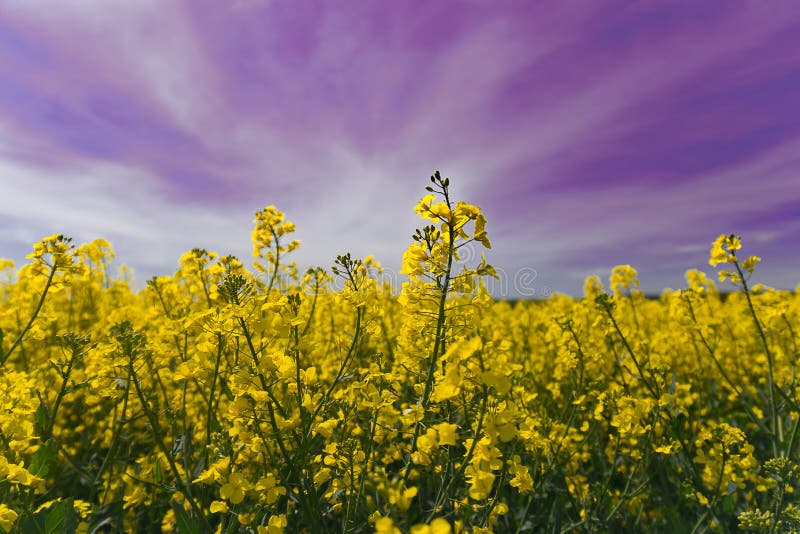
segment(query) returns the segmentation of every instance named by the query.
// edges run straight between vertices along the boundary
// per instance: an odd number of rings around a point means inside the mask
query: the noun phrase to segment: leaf
[[[33,475],[44,478],[51,474],[56,464],[56,457],[57,455],[53,439],[48,441],[41,445],[37,451],[33,455],[28,471]]]
[[[35,425],[37,433],[42,436],[44,432],[48,427],[50,415],[48,407],[44,403],[40,402],[35,414]]]
[[[155,464],[155,482],[160,485],[163,481],[163,470],[161,464],[160,459],[157,458]]]
[[[65,395],[70,394],[83,388],[88,387],[89,383],[88,381],[82,381],[80,382],[74,383],[74,384],[68,387],[65,391]]]
[[[62,379],[66,379],[66,377],[65,373],[59,365],[52,361],[49,361],[49,364],[56,372]]]
[[[74,508],[73,498],[69,498],[52,505],[47,511],[47,515],[45,519],[45,525],[44,532],[47,534],[71,534],[76,532],[78,524],[78,516]]]
[[[207,464],[206,460],[205,455],[202,455],[196,463],[192,471],[192,480],[197,478],[205,471]]]
[[[199,524],[191,518],[181,504],[173,501],[172,504],[176,519],[177,527],[177,534],[199,534],[200,532]]]
[[[89,530],[89,534],[96,534],[107,527],[111,528],[113,532],[113,517],[105,517],[96,522],[93,522],[91,530]]]
[[[19,526],[19,531],[24,534],[72,534],[77,531],[78,523],[78,516],[74,508],[74,502],[72,497],[61,501],[56,502],[27,519]]]
[[[115,501],[101,508],[93,513],[88,529],[88,534],[97,534],[100,532],[119,532],[121,528],[115,528],[123,515],[123,502],[121,501]]]

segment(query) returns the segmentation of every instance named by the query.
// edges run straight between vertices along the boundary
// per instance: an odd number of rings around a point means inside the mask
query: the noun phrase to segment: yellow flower
[[[428,254],[423,245],[419,243],[413,243],[404,253],[402,259],[401,273],[414,276],[424,273],[423,261],[424,262],[428,260]]]
[[[220,490],[220,496],[224,499],[228,500],[234,504],[240,504],[244,499],[246,491],[250,489],[250,485],[246,480],[241,473],[232,473],[229,478],[227,483],[222,486]]]
[[[754,273],[755,265],[761,261],[761,258],[757,256],[750,256],[744,260],[741,265],[742,269],[746,271],[750,274]]]
[[[442,518],[435,518],[429,525],[419,524],[412,526],[410,530],[410,534],[451,534],[452,528],[449,522]]]
[[[404,512],[408,510],[414,497],[418,494],[418,490],[417,486],[401,490],[392,489],[389,494],[389,504],[395,504],[400,511]]]
[[[420,200],[415,208],[415,212],[425,219],[435,222],[447,221],[452,216],[452,212],[445,202],[434,203],[436,197],[432,193],[424,197]]]
[[[430,427],[425,434],[421,434],[417,442],[418,448],[421,451],[425,453],[430,453],[433,449],[438,447],[438,438],[436,430]]]
[[[438,434],[439,444],[442,445],[456,445],[458,437],[458,425],[444,422],[434,426]]]
[[[530,475],[529,469],[523,464],[519,455],[514,455],[512,460],[509,461],[509,473],[514,474],[514,476],[510,482],[510,486],[517,488],[521,494],[529,493],[533,488],[533,481]]]
[[[586,299],[590,302],[594,301],[596,297],[603,293],[603,288],[601,280],[598,276],[591,276],[586,278],[584,285],[584,295]]]
[[[496,475],[490,471],[482,471],[471,465],[466,469],[465,474],[466,478],[470,486],[469,491],[469,496],[475,500],[481,500],[487,498],[491,491]]]
[[[715,266],[726,261],[727,253],[723,247],[726,240],[726,235],[722,234],[713,242],[710,254],[709,265]]]
[[[661,454],[667,454],[667,455],[672,453],[675,442],[671,442],[671,443],[654,447],[654,452]]]
[[[611,289],[615,294],[619,294],[624,289],[628,289],[639,285],[639,281],[637,278],[637,271],[629,265],[618,265],[613,268],[610,278],[610,285]]]
[[[502,396],[507,394],[511,388],[511,383],[502,371],[486,371],[481,374],[481,382],[494,388],[498,395]]]
[[[213,501],[210,506],[210,511],[212,514],[219,513],[224,513],[229,511],[228,504],[223,501]]]
[[[727,263],[735,260],[735,251],[741,249],[741,238],[733,234],[722,234],[713,242],[710,254],[709,265],[715,266],[721,263]]]
[[[329,439],[340,422],[336,419],[329,419],[318,424],[316,428],[319,434],[323,436],[324,438]]]
[[[460,393],[461,375],[458,364],[455,362],[451,362],[447,367],[447,368],[444,378],[435,384],[434,395],[437,400],[442,401],[456,397]]]
[[[279,496],[287,494],[285,488],[277,485],[277,481],[275,477],[271,472],[266,477],[262,478],[256,483],[255,490],[260,495],[260,500],[268,504],[274,504],[277,500]]]
[[[473,239],[482,243],[487,249],[491,249],[491,244],[488,238],[485,230],[486,220],[485,216],[480,212],[475,219],[474,226],[474,230]]]
[[[12,528],[18,517],[18,514],[14,510],[10,508],[5,504],[0,504],[0,527],[7,532],[10,532]]]
[[[7,481],[25,486],[30,486],[35,484],[38,478],[30,474],[25,468],[20,465],[14,464],[8,464],[7,468],[8,470]]]
[[[216,481],[217,482],[224,480],[227,475],[230,461],[230,457],[225,457],[216,462],[197,477],[193,482],[194,483],[210,484]]]
[[[48,508],[54,504],[59,502],[63,499],[59,498],[58,498],[56,499],[50,500],[43,503],[38,506],[34,511],[35,514],[39,512]]]
[[[287,525],[287,521],[286,516],[282,514],[283,515],[275,515],[271,516],[268,522],[268,526],[259,525],[257,529],[258,534],[282,534],[284,530]]]
[[[389,517],[381,517],[375,521],[375,534],[401,534],[401,530],[395,526],[391,518]]]

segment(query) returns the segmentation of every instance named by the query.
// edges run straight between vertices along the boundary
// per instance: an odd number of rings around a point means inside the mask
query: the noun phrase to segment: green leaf
[[[88,534],[97,534],[109,532],[121,532],[121,528],[119,524],[123,515],[123,501],[117,500],[97,510],[92,514],[91,521],[88,527]]]
[[[49,361],[50,368],[51,366],[61,378],[64,379],[66,378],[65,373],[61,367],[53,361]]]
[[[161,464],[160,459],[157,458],[155,464],[155,482],[160,485],[163,481],[163,470]]]
[[[65,389],[65,395],[73,393],[88,386],[88,381],[82,381],[80,382],[74,383],[74,384]]]
[[[74,508],[74,502],[72,497],[55,503],[24,521],[19,527],[19,531],[24,534],[72,534],[77,531],[78,523],[78,516]]]
[[[48,427],[50,415],[48,407],[44,403],[40,402],[35,414],[35,427],[38,434],[42,436],[44,432]]]
[[[176,519],[177,527],[177,534],[200,534],[200,528],[198,523],[190,517],[182,505],[172,500],[172,504]]]
[[[720,506],[721,510],[726,514],[731,514],[735,511],[736,501],[733,496],[733,494],[728,494],[723,497],[721,501]]]
[[[49,440],[41,445],[38,450],[34,453],[28,471],[32,474],[44,478],[50,475],[53,471],[56,464],[57,454],[53,440]]]
[[[74,508],[73,497],[54,504],[47,511],[47,515],[45,519],[45,526],[44,530],[46,534],[71,534],[76,532],[78,524],[78,516]]]

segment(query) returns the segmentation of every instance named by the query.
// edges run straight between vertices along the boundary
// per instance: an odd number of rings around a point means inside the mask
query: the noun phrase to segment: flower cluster
[[[724,293],[701,271],[687,272],[687,288],[648,298],[638,288],[638,272],[628,264],[613,268],[605,288],[598,276],[586,280],[584,299],[559,295],[537,302],[494,301],[483,283],[496,272],[481,253],[491,248],[486,219],[478,206],[453,200],[449,180],[437,172],[415,210],[422,220],[401,260],[407,279],[399,295],[376,279],[381,267],[373,257],[336,256],[332,266],[299,273],[292,261],[294,225],[272,205],[255,214],[253,271],[235,257],[199,248],[184,253],[175,274],[152,278],[141,291],[132,290],[126,272],[112,276],[112,247],[103,239],[79,246],[59,234],[41,240],[21,268],[0,259],[0,532],[99,531],[267,533],[328,531],[431,534],[539,531],[790,531],[800,526],[795,496],[800,484],[800,386],[797,382],[799,293],[747,285],[760,258],[739,259],[741,238],[725,234],[714,242],[710,262],[739,291]]]

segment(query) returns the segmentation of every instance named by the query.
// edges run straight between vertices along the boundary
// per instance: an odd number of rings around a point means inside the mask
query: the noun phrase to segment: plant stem
[[[58,268],[57,266],[57,262],[54,262],[49,273],[46,283],[36,307],[28,322],[10,348],[5,352],[0,351],[0,365],[3,365],[8,359],[14,351],[20,344],[26,334],[32,326],[42,307],[45,301],[46,296],[51,285]]]

